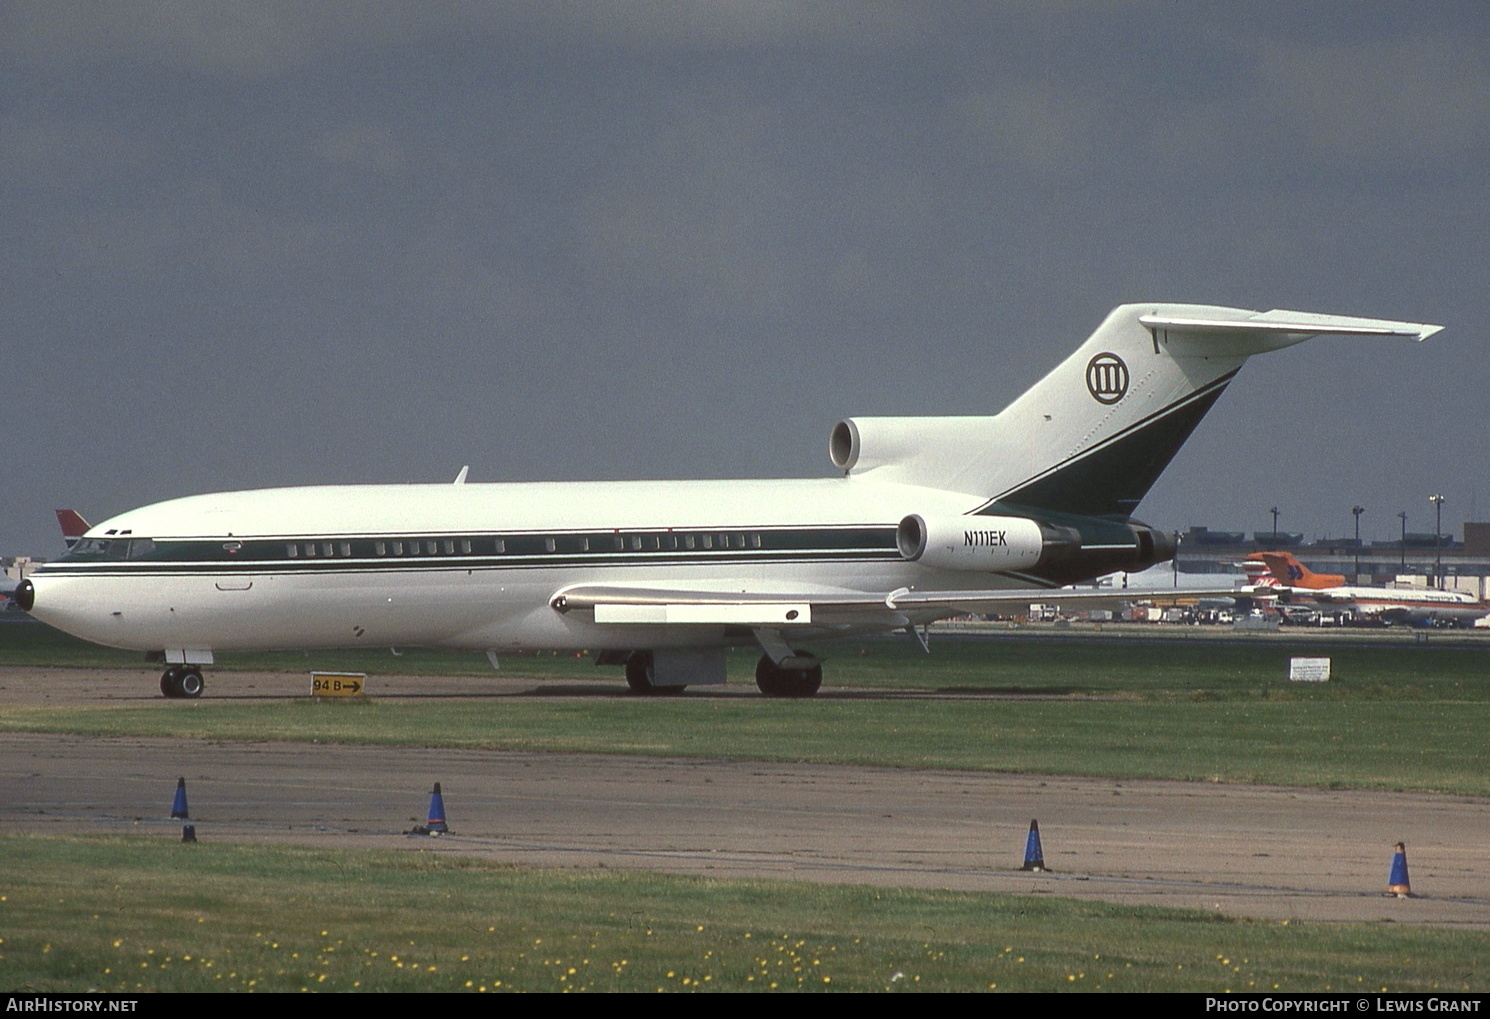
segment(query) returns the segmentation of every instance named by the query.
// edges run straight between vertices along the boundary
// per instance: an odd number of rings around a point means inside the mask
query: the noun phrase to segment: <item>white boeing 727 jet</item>
[[[758,686],[768,696],[812,696],[821,684],[821,662],[800,646],[826,638],[910,628],[946,616],[1036,602],[1111,603],[1118,594],[1050,590],[1118,570],[1136,571],[1173,557],[1173,541],[1130,514],[1248,357],[1326,334],[1428,338],[1440,327],[1404,322],[1206,306],[1149,304],[1119,306],[1072,356],[994,417],[852,417],[833,426],[828,446],[837,477],[797,480],[493,484],[412,485],[312,487],[213,494],[172,500],[121,514],[89,529],[65,556],[36,570],[16,593],[21,607],[60,629],[101,644],[149,652],[167,665],[160,685],[166,696],[199,696],[214,651],[416,645],[488,651],[599,649],[599,663],[623,665],[632,690],[656,694],[724,680],[727,646],[759,645]]]

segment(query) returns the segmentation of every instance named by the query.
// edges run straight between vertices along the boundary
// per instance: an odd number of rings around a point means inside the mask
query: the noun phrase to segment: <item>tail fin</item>
[[[1287,552],[1257,552],[1253,557],[1265,563],[1280,586],[1311,590],[1319,590],[1345,586],[1346,578],[1342,575],[1320,574],[1312,572],[1292,554]]]
[[[1238,564],[1246,575],[1245,586],[1252,589],[1267,588],[1276,588],[1282,585],[1279,580],[1272,572],[1267,563],[1259,559],[1249,558]]]
[[[829,442],[833,463],[852,475],[964,492],[985,498],[984,512],[996,503],[1079,515],[1128,517],[1249,356],[1291,346],[1321,333],[1426,338],[1441,328],[1422,324],[1277,311],[1264,312],[1196,305],[1127,305],[1117,308],[1076,352],[996,416],[943,418],[855,418],[838,423]]]
[[[66,547],[70,549],[90,528],[90,524],[75,511],[71,509],[57,509],[55,511],[63,536]]]

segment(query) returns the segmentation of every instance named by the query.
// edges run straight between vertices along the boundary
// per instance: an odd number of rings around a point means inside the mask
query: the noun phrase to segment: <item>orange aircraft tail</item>
[[[1312,572],[1291,553],[1266,551],[1253,553],[1252,560],[1262,560],[1281,586],[1315,590],[1346,586],[1346,579],[1344,575],[1321,574]]]

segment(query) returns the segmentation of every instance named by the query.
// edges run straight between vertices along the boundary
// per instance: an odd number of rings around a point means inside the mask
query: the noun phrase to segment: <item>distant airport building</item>
[[[1396,539],[1358,543],[1354,538],[1325,538],[1305,543],[1303,533],[1264,530],[1251,532],[1215,530],[1198,525],[1180,533],[1176,564],[1179,572],[1201,574],[1236,573],[1236,564],[1254,552],[1276,549],[1289,551],[1314,572],[1344,574],[1350,582],[1365,586],[1439,586],[1439,562],[1444,588],[1466,591],[1482,599],[1487,597],[1487,580],[1490,576],[1490,522],[1466,522],[1462,541],[1449,534],[1410,532]]]
[[[0,567],[3,567],[4,576],[8,579],[17,582],[24,580],[34,568],[48,561],[43,558],[35,558],[27,556],[0,557]]]

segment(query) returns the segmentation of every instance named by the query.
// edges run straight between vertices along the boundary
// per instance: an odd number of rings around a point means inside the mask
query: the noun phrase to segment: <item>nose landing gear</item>
[[[203,675],[199,667],[189,666],[171,666],[163,672],[160,682],[160,690],[165,697],[173,699],[194,699],[201,696],[205,685]]]

